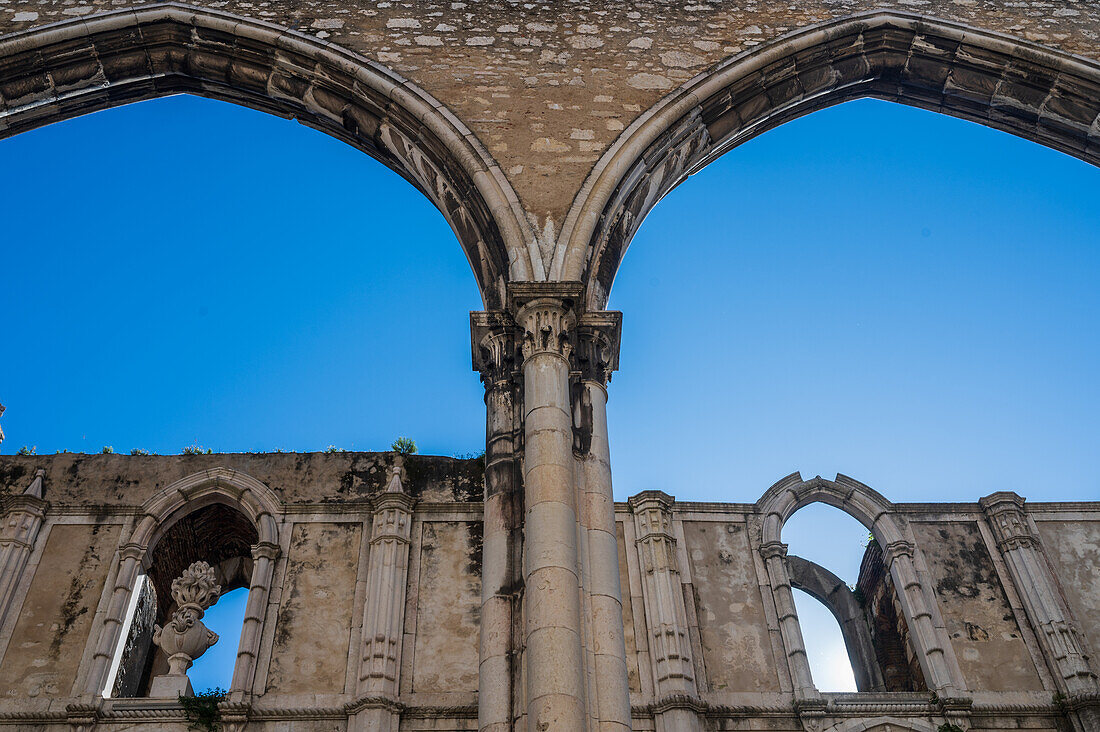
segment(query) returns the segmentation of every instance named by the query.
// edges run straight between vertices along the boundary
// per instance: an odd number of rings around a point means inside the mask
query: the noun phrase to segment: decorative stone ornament
[[[156,698],[173,698],[180,695],[191,696],[193,691],[186,673],[195,660],[218,641],[218,635],[208,629],[201,621],[206,609],[213,605],[220,596],[221,588],[215,581],[214,569],[207,562],[199,561],[191,564],[183,574],[172,582],[171,593],[178,606],[171,619],[164,627],[154,626],[153,643],[168,654],[169,672],[153,679],[150,696]]]

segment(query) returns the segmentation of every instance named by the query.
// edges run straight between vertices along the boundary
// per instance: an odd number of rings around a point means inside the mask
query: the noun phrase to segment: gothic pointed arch
[[[87,15],[70,21],[30,29],[0,38],[0,138],[87,113],[142,100],[185,93],[226,101],[301,121],[367,153],[411,182],[441,211],[465,251],[487,308],[500,307],[507,281],[541,279],[543,273],[535,239],[506,178],[478,140],[446,107],[414,84],[377,63],[319,39],[289,29],[215,10],[168,3]]]
[[[1001,34],[984,31],[942,20],[891,10],[860,14],[802,29],[737,56],[680,86],[633,122],[595,165],[565,219],[550,271],[556,278],[585,282],[588,309],[603,309],[623,254],[647,214],[672,188],[732,148],[776,126],[819,109],[858,98],[878,98],[941,112],[1002,130],[1100,165],[1100,63]]]
[[[219,467],[198,472],[175,481],[153,495],[142,505],[141,516],[121,551],[116,576],[98,638],[92,649],[91,663],[85,685],[86,693],[109,695],[114,687],[122,654],[129,651],[126,634],[137,595],[145,585],[138,580],[148,574],[153,597],[167,598],[171,581],[192,562],[198,559],[214,564],[218,579],[227,589],[246,585],[249,592],[230,689],[238,700],[251,693],[275,562],[281,553],[278,515],[282,515],[282,505],[277,495],[261,481],[233,469]],[[148,677],[152,657],[138,661]],[[158,617],[164,616],[168,606],[161,606]]]
[[[811,678],[791,591],[794,584],[787,556],[787,547],[781,540],[782,527],[798,509],[815,502],[825,503],[847,513],[868,528],[873,538],[882,573],[889,576],[890,594],[895,595],[911,639],[923,678],[921,682],[944,697],[953,696],[965,689],[965,683],[936,604],[935,593],[918,566],[923,563],[906,522],[895,511],[892,503],[876,491],[855,479],[839,474],[832,481],[819,477],[804,481],[799,473],[792,473],[773,484],[755,504],[760,521],[760,552],[767,564],[777,607],[785,608],[781,621],[788,625],[784,634],[788,659],[795,677],[800,680],[796,693],[812,696],[817,693]]]

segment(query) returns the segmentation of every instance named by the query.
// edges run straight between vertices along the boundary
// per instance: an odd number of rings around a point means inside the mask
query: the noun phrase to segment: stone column
[[[996,539],[998,547],[1029,619],[1038,637],[1049,667],[1054,674],[1061,693],[1069,697],[1067,707],[1073,707],[1073,697],[1096,697],[1099,691],[1096,675],[1091,668],[1079,638],[1080,632],[1061,598],[1056,582],[1042,553],[1040,542],[1024,510],[1025,499],[1012,492],[996,492],[979,500]],[[1100,729],[1100,710],[1086,705],[1079,709],[1069,709],[1071,719],[1078,730]]]
[[[280,546],[269,542],[262,542],[251,547],[253,566],[241,635],[230,689],[229,700],[239,703],[251,695],[250,691],[252,687],[264,620],[267,609],[268,595],[273,579],[275,563],[280,554]]]
[[[659,491],[646,491],[628,499],[634,517],[637,536],[636,543],[642,571],[646,623],[650,633],[650,653],[653,666],[657,701],[698,696],[694,672],[683,589],[676,553],[676,541],[672,533],[672,518],[673,497]],[[698,730],[702,728],[696,713],[685,705],[677,706],[666,703],[664,711],[658,713],[658,730]]]
[[[42,524],[47,502],[43,499],[45,470],[38,469],[31,484],[21,495],[8,498],[4,504],[3,525],[0,529],[0,627],[2,627],[18,590],[20,582]]]
[[[373,525],[371,534],[361,640],[362,648],[357,689],[359,698],[350,729],[359,732],[396,732],[401,718],[396,704],[399,691],[398,680],[403,632],[408,566],[409,546],[414,499],[405,493],[402,482],[403,466],[397,462],[385,491],[375,499]]]
[[[520,518],[522,507],[520,492],[521,479],[517,457],[522,406],[518,331],[510,315],[502,312],[471,312],[471,329],[474,369],[479,371],[485,388],[486,426],[482,582],[479,664],[479,731],[484,732],[511,732],[516,716],[513,702],[520,689],[514,630],[517,620],[521,539]]]
[[[110,690],[104,690],[113,655],[118,645],[131,593],[142,567],[143,548],[136,544],[128,543],[122,547],[119,556],[120,566],[115,578],[103,625],[98,636],[84,691],[85,696],[103,696],[110,693]]]
[[[916,651],[926,659],[925,677],[927,682],[942,699],[950,700],[959,696],[963,687],[954,677],[946,656],[941,634],[937,632],[930,608],[929,602],[918,576],[913,559],[915,548],[912,542],[903,539],[888,543],[883,549],[884,560],[892,576],[896,591],[901,595],[902,605]]]
[[[770,542],[759,547],[773,592],[778,621],[792,679],[796,701],[819,699],[820,694],[813,682],[803,639],[797,615],[790,578],[787,569],[787,545],[780,542]]]
[[[594,689],[595,699],[590,699],[600,730],[613,731],[629,730],[631,725],[628,674],[626,665],[621,592],[606,407],[608,381],[617,367],[621,314],[616,312],[600,312],[582,315],[579,323],[573,360],[575,383],[573,391],[574,449],[581,470],[580,521],[587,540],[586,595],[594,673],[589,689]]]
[[[588,727],[578,565],[578,523],[574,477],[573,437],[569,387],[571,338],[576,321],[573,305],[581,300],[579,284],[513,284],[510,294],[522,336],[524,395],[524,579],[527,727],[531,732],[550,730],[582,730]]]

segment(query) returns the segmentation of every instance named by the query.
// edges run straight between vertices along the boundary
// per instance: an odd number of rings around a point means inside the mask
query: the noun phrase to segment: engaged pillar
[[[3,524],[0,530],[0,627],[2,627],[16,594],[42,524],[47,502],[43,499],[45,470],[38,469],[31,484],[21,495],[8,498],[4,505]],[[0,414],[4,408],[0,405]]]
[[[1091,668],[1079,638],[1079,632],[1062,600],[1041,550],[1039,539],[1024,510],[1025,499],[1012,492],[997,492],[979,500],[993,531],[1000,552],[1032,626],[1035,630],[1048,665],[1055,676],[1060,692],[1066,696],[1067,715],[1077,730],[1100,729],[1100,712],[1092,705],[1078,704],[1078,700],[1095,698],[1099,691],[1096,675]]]
[[[586,609],[589,625],[591,668],[594,672],[588,687],[592,692],[590,715],[596,719],[599,729],[607,732],[629,730],[631,725],[628,675],[625,658],[622,600],[612,485],[607,417],[607,385],[618,363],[619,338],[621,330],[621,314],[616,312],[587,313],[580,318],[573,357],[574,377],[573,399],[574,453],[580,467],[580,518],[587,549],[584,576]]]
[[[480,732],[510,732],[523,707],[517,652],[519,575],[522,522],[522,502],[517,445],[522,436],[521,356],[517,329],[511,317],[504,312],[475,312],[470,314],[474,369],[479,371],[485,388],[486,434],[482,582],[480,629],[478,716]]]

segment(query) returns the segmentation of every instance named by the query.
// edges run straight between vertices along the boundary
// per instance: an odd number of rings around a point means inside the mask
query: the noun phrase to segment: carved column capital
[[[518,374],[522,359],[520,348],[521,341],[519,329],[510,314],[504,311],[475,311],[470,314],[471,322],[472,368],[479,372],[485,388],[489,389],[495,385],[511,380]]]
[[[374,513],[371,540],[372,545],[384,541],[395,541],[407,544],[410,537],[414,499],[404,494],[387,493],[379,496],[374,505]]]
[[[1031,530],[1024,508],[1025,499],[1014,492],[997,492],[979,499],[979,504],[984,511],[1002,553],[1022,548],[1037,548],[1039,544],[1038,539]]]
[[[573,375],[583,381],[598,383],[602,387],[610,381],[612,373],[618,368],[622,313],[614,311],[589,312],[581,316],[577,324],[574,349],[571,360]]]
[[[123,560],[133,560],[142,564],[146,556],[145,548],[138,543],[128,542],[121,547],[120,552],[120,558]]]
[[[759,551],[762,557],[766,560],[776,558],[785,559],[788,554],[788,544],[776,541],[766,543],[761,546]]]
[[[643,539],[656,535],[662,535],[671,538],[672,511],[676,498],[661,491],[652,490],[642,492],[628,499],[628,504],[635,518],[639,539]]]
[[[269,542],[259,542],[251,547],[251,554],[254,560],[265,559],[272,561],[276,560],[280,556],[281,548],[276,544]]]
[[[521,335],[521,349],[524,360],[538,354],[554,354],[569,360],[574,347],[574,340],[578,309],[584,287],[579,283],[513,283],[509,288],[509,303]]]
[[[897,540],[886,545],[883,549],[883,555],[887,567],[891,566],[896,560],[902,557],[907,557],[911,562],[915,552],[915,547],[912,542],[905,540]]]

